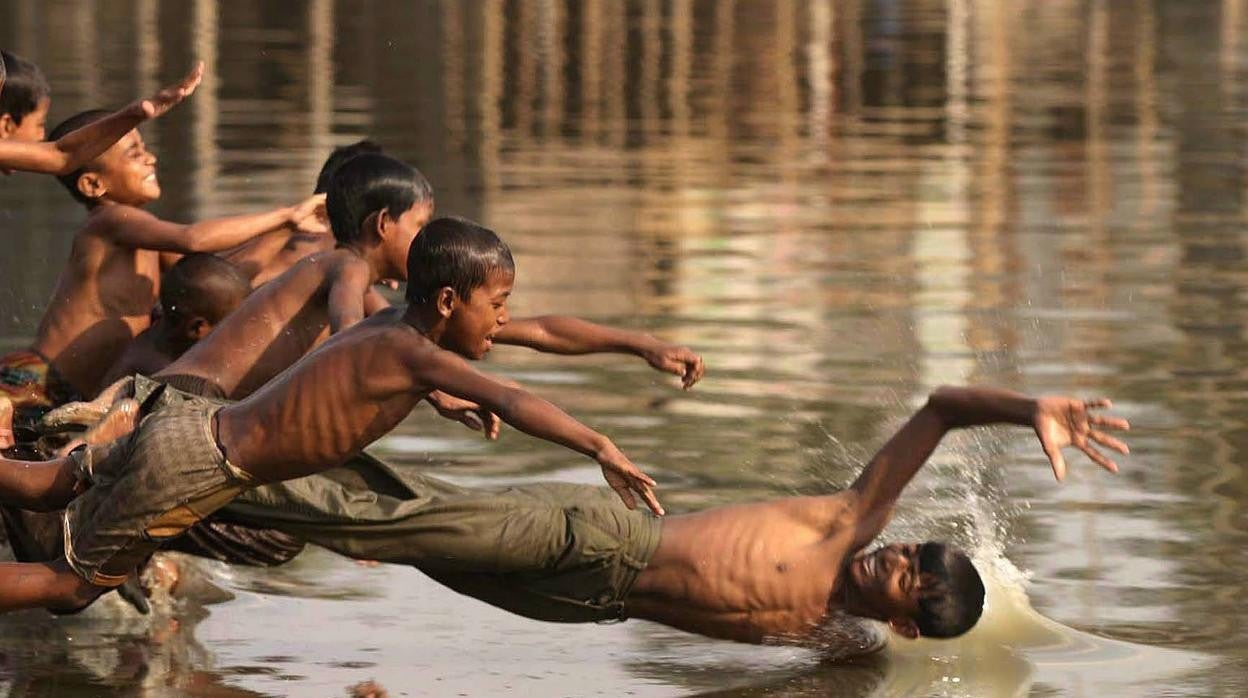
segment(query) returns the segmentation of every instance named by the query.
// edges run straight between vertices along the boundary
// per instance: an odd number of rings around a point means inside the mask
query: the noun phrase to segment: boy
[[[160,196],[155,157],[146,150],[141,135],[133,129],[98,157],[60,179],[72,196],[88,208],[87,222],[75,236],[71,254],[30,349],[0,357],[0,394],[11,398],[20,424],[36,418],[50,407],[97,393],[101,378],[130,340],[150,324],[150,311],[159,296],[161,267],[171,265],[176,258],[164,253],[213,252],[228,249],[256,235],[290,224],[298,225],[315,220],[315,212],[323,206],[323,197],[315,196],[293,207],[184,225],[159,219],[141,208]],[[104,111],[89,111],[72,117],[53,130],[53,139],[108,118]]]
[[[472,369],[464,359],[480,359],[491,348],[493,335],[509,321],[506,305],[514,279],[514,265],[508,248],[490,231],[462,220],[440,219],[428,225],[410,249],[407,309],[381,312],[333,338],[245,400],[229,405],[198,399],[151,413],[130,436],[103,446],[83,447],[69,456],[41,463],[0,460],[0,499],[13,506],[38,510],[65,508],[65,558],[52,563],[13,563],[0,565],[0,611],[31,607],[71,610],[88,604],[103,591],[120,584],[151,552],[250,487],[317,473],[349,458],[395,426],[434,389],[481,404],[517,428],[594,458],[617,495],[632,509],[638,495],[654,512],[662,514],[650,480],[608,440],[540,398],[501,384]],[[80,476],[91,482],[87,491],[75,498]],[[331,209],[335,230],[344,211]]]
[[[43,125],[50,101],[45,78],[36,66],[7,52],[0,52],[0,131],[0,173],[9,174],[17,170],[66,176],[99,156],[144,121],[161,116],[194,92],[202,77],[203,67],[202,61],[178,84],[165,88],[149,99],[142,100],[74,131],[65,133],[51,142],[43,142]]]
[[[208,397],[239,399],[249,395],[330,335],[389,305],[371,286],[381,278],[405,279],[407,248],[433,211],[433,197],[427,181],[414,168],[381,154],[362,154],[343,164],[333,176],[327,207],[339,248],[307,257],[275,281],[255,291],[214,333],[153,377],[172,385]],[[552,316],[511,321],[497,332],[493,340],[557,353],[580,354],[609,351],[631,353],[645,358],[655,368],[680,375],[687,389],[703,375],[702,359],[687,348],[667,344],[647,335],[604,327],[572,318]],[[444,416],[452,417],[452,410],[462,410],[463,402],[446,400],[436,392],[430,401]]]
[[[333,249],[335,241],[331,236],[305,233],[290,228],[263,235],[221,255],[235,264],[250,278],[253,287],[258,287],[276,278],[303,258],[311,254]],[[362,140],[352,144],[335,148],[327,158],[319,174],[313,194],[327,194],[330,179],[342,164],[358,155],[382,153],[382,147],[369,140]]]
[[[105,376],[103,384],[110,384],[116,380],[136,373],[150,375],[162,369],[211,332],[215,326],[238,307],[250,292],[248,280],[238,268],[221,257],[203,253],[195,253],[183,257],[162,275],[158,319],[132,341]]]

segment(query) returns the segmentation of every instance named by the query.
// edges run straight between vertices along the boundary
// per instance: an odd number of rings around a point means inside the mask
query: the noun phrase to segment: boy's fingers
[[[643,487],[638,490],[646,504],[657,516],[661,516],[665,515],[665,511],[659,503],[655,494],[650,487]]]
[[[1045,454],[1049,458],[1055,477],[1059,481],[1064,480],[1066,469],[1064,457],[1059,448],[1048,443],[1044,443],[1043,446]]]
[[[1085,401],[1085,406],[1089,408],[1108,408],[1112,407],[1112,402],[1110,399],[1103,397],[1099,397]]]
[[[1097,430],[1091,430],[1089,435],[1093,440],[1102,445],[1124,454],[1129,454],[1129,448],[1126,443],[1116,438]]]
[[[1117,464],[1102,454],[1096,449],[1089,445],[1080,449],[1093,461],[1105,469],[1113,473],[1117,473],[1118,469]]]
[[[1089,417],[1089,422],[1094,425],[1119,430],[1126,431],[1130,430],[1130,424],[1126,419],[1120,418],[1097,415],[1093,415]]]
[[[636,502],[632,493],[626,484],[618,484],[612,483],[612,487],[621,498],[626,507],[631,510],[636,509]]]

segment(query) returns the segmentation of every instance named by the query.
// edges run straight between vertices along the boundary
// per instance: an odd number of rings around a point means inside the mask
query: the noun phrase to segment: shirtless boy
[[[0,156],[0,173],[9,174],[17,170],[66,176],[99,156],[144,121],[163,115],[192,93],[202,79],[203,67],[202,61],[178,84],[165,88],[152,97],[135,103],[73,131],[67,132],[50,142],[43,142],[43,126],[50,102],[46,81],[38,67],[5,51],[0,53]]]
[[[155,156],[148,152],[137,130],[130,131],[98,157],[60,179],[74,198],[88,207],[87,223],[76,233],[69,259],[30,349],[0,357],[0,395],[9,396],[17,409],[19,422],[34,418],[49,407],[95,394],[105,373],[131,339],[150,324],[150,312],[159,295],[161,270],[177,260],[173,253],[213,252],[228,249],[258,234],[287,225],[314,221],[316,211],[323,206],[323,197],[313,197],[295,206],[185,225],[162,220],[141,208],[160,197]],[[107,117],[103,112],[86,112],[70,118],[53,131],[54,139]]]
[[[363,154],[349,160],[334,173],[329,189],[327,207],[339,248],[305,258],[272,283],[258,289],[205,340],[153,376],[172,385],[208,396],[240,399],[252,393],[330,335],[389,305],[372,286],[379,278],[407,279],[407,248],[433,211],[431,186],[414,168],[381,154]],[[492,340],[565,355],[605,352],[631,353],[646,359],[654,368],[680,375],[686,388],[697,382],[704,370],[701,358],[687,348],[664,343],[646,334],[610,328],[569,317],[551,316],[510,321],[495,333]],[[432,404],[447,417],[451,402],[436,394]]]
[[[250,487],[318,473],[347,459],[394,427],[434,389],[477,403],[524,432],[558,443],[598,461],[609,484],[631,510],[640,496],[655,513],[662,512],[653,491],[654,482],[637,468],[608,440],[543,400],[477,372],[464,359],[480,359],[491,348],[493,335],[509,321],[506,306],[515,275],[510,250],[490,231],[465,221],[440,219],[427,226],[410,249],[407,310],[389,309],[334,337],[245,400],[225,406],[210,400],[194,400],[151,413],[130,436],[102,446],[82,447],[68,456],[45,462],[0,461],[0,501],[34,511],[65,508],[65,557],[52,563],[12,563],[0,565],[0,611],[31,607],[71,610],[88,604],[105,589],[119,585],[151,552]],[[90,485],[83,494],[75,494],[83,480]]]
[[[327,235],[304,233],[292,227],[257,237],[232,250],[220,254],[239,267],[250,279],[253,287],[258,287],[276,278],[308,255],[329,250],[335,246],[334,237]],[[343,163],[361,154],[380,154],[383,148],[369,140],[362,140],[351,144],[335,148],[326,159],[319,173],[313,194],[327,194],[331,177]]]
[[[1065,478],[1064,447],[1073,445],[1111,473],[1118,468],[1097,446],[1127,453],[1126,445],[1106,432],[1129,428],[1126,420],[1094,413],[1111,405],[1107,400],[1082,401],[1061,397],[1034,398],[991,388],[940,388],[876,454],[849,489],[838,493],[728,506],[658,519],[626,508],[604,487],[552,483],[486,488],[460,487],[409,469],[377,468],[365,474],[337,468],[333,488],[308,489],[303,478],[259,488],[230,507],[230,517],[243,521],[264,520],[270,526],[351,557],[411,565],[453,589],[516,614],[544,621],[581,622],[642,618],[711,637],[754,643],[782,643],[836,650],[840,656],[877,650],[882,644],[845,632],[843,615],[882,621],[903,637],[954,637],[973,627],[982,612],[985,589],[967,555],[939,542],[893,544],[865,552],[890,519],[898,496],[948,432],[982,425],[1011,424],[1033,428],[1058,480]],[[338,516],[307,515],[307,505]]]

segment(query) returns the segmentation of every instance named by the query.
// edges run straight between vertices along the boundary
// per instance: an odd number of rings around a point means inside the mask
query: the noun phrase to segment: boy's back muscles
[[[157,375],[192,375],[214,380],[226,394],[235,399],[246,396],[288,367],[329,335],[329,288],[346,265],[360,262],[349,251],[332,250],[307,257],[278,278],[255,291],[208,335]]]

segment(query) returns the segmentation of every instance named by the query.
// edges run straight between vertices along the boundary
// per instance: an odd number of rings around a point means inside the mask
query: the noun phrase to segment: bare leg
[[[63,560],[50,563],[0,563],[0,613],[29,608],[46,608],[53,611],[66,612],[76,611],[88,605],[106,589],[92,585],[73,572]]]
[[[75,497],[78,480],[75,466],[69,458],[62,457],[47,461],[25,461],[0,458],[0,503],[33,511],[53,511],[64,508]]]
[[[14,412],[11,400],[7,397],[0,396],[0,449],[6,449],[16,445],[12,428],[13,412]]]

